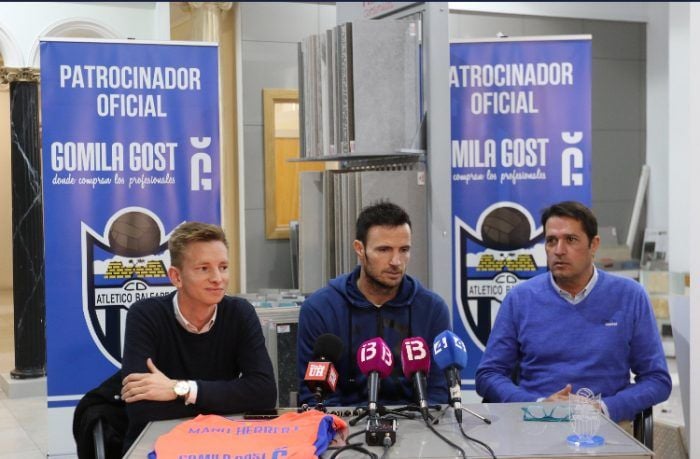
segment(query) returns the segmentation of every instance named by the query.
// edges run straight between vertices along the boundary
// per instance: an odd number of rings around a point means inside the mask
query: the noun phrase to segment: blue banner
[[[562,38],[553,40],[476,42],[450,43],[452,213],[453,217],[453,314],[454,330],[467,344],[469,364],[462,374],[463,389],[474,389],[474,377],[499,307],[507,292],[516,284],[546,270],[546,260],[543,243],[543,229],[539,221],[541,210],[556,201],[575,200],[591,205],[590,169],[591,131],[591,39]]]
[[[97,386],[120,367],[126,311],[133,302],[146,297],[166,294],[173,290],[166,273],[170,263],[166,244],[170,233],[181,221],[192,220],[220,223],[220,177],[218,47],[210,44],[158,44],[139,42],[55,41],[41,42],[41,87],[43,142],[43,182],[45,242],[48,407],[74,406],[83,393]]]

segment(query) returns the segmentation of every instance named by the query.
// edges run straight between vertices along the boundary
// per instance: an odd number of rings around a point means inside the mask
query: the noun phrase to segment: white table
[[[594,448],[578,448],[567,444],[566,437],[572,433],[570,422],[545,422],[523,421],[521,407],[533,404],[514,403],[510,404],[473,404],[466,407],[492,420],[490,426],[467,412],[463,413],[463,428],[468,435],[486,443],[492,448],[499,459],[510,458],[593,458],[628,459],[653,457],[653,453],[607,418],[603,418],[599,432],[606,442],[603,446]],[[422,458],[431,459],[460,457],[459,452],[445,443],[429,430],[421,419],[399,419],[396,444],[391,447],[389,458]],[[463,438],[455,420],[453,410],[449,408],[434,414],[441,420],[435,427],[439,432],[464,449],[469,459],[480,459],[492,457],[480,446]],[[153,448],[157,438],[171,429],[183,420],[150,422],[125,457],[144,459]],[[341,458],[368,457],[360,452],[347,451],[341,454]],[[366,423],[361,420],[350,432],[364,429]],[[370,447],[380,458],[384,450],[380,447]],[[353,441],[364,441],[364,435],[353,437]],[[326,452],[322,457],[329,458],[332,452]]]

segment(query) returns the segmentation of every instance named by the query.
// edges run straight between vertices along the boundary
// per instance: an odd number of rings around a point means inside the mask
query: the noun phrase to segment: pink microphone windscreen
[[[393,358],[390,349],[383,339],[377,337],[366,341],[358,348],[357,355],[358,366],[363,374],[367,375],[371,372],[375,371],[379,373],[380,378],[385,378],[391,374],[393,363]]]
[[[403,373],[406,378],[411,378],[415,373],[420,372],[427,374],[430,369],[430,349],[424,339],[420,337],[411,337],[403,340],[401,347],[401,360]]]

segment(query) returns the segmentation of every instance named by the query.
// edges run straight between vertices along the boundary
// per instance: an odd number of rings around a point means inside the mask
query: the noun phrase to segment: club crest
[[[82,251],[83,305],[84,316],[93,340],[104,356],[116,366],[121,366],[126,315],[131,304],[141,299],[168,294],[174,290],[166,272],[170,262],[166,236],[160,218],[146,208],[130,207],[121,210],[112,216],[101,231],[93,229],[83,222],[81,231]]]
[[[484,350],[500,306],[507,293],[519,283],[546,270],[546,260],[543,245],[537,242],[542,239],[543,231],[542,227],[536,228],[534,221],[528,210],[514,202],[500,202],[492,205],[481,213],[474,229],[458,218],[455,218],[455,232],[457,241],[455,253],[456,277],[455,282],[456,298],[461,319],[472,340],[480,349]]]

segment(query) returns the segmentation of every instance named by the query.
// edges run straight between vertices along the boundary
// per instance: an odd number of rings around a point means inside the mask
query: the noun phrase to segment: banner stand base
[[[13,379],[9,372],[0,373],[0,386],[9,399],[14,399],[32,397],[43,396],[47,396],[47,386],[46,377],[35,378],[31,379]]]

